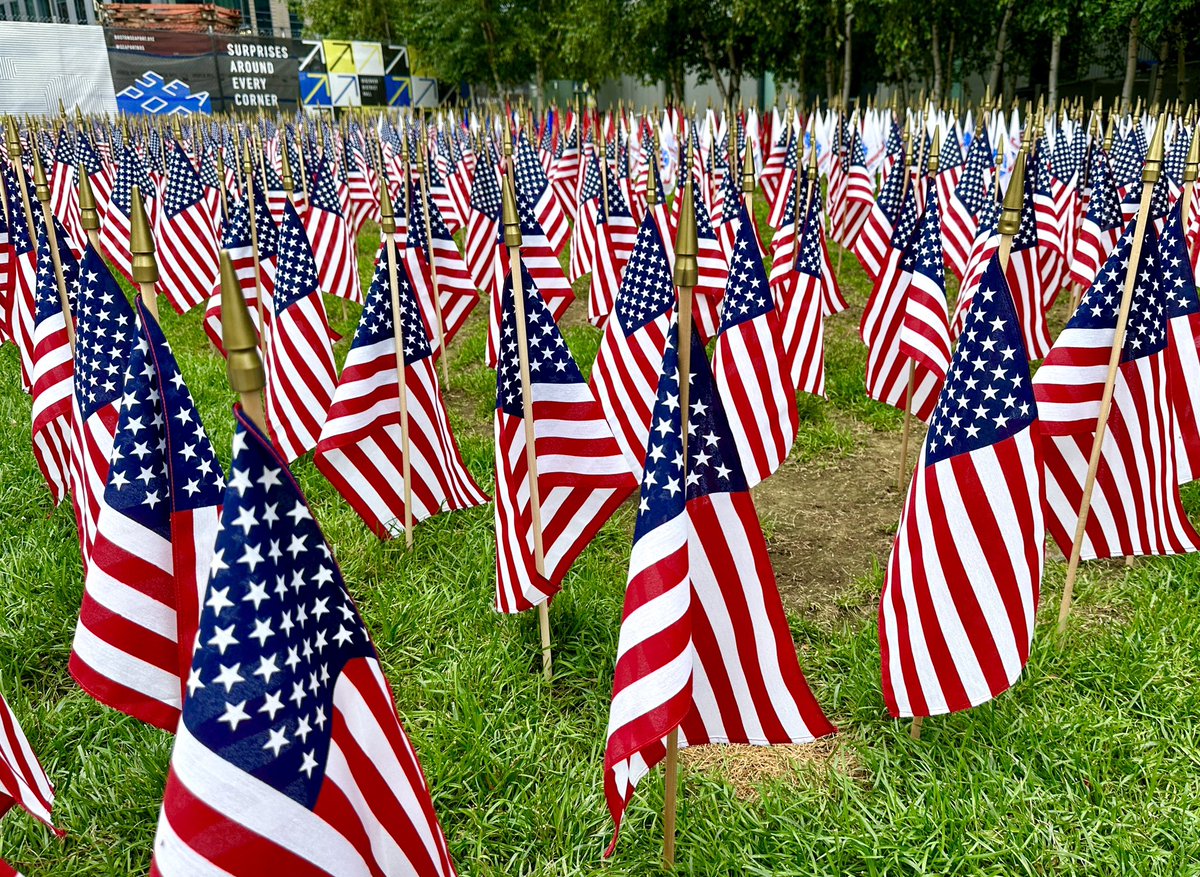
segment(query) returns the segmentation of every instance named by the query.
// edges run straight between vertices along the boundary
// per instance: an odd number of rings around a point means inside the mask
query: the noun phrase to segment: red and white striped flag
[[[196,877],[201,874],[255,877],[267,873],[444,877],[456,873],[417,756],[403,729],[374,648],[330,550],[284,458],[238,408],[232,464],[182,716],[176,734],[154,846],[152,877]]]
[[[256,192],[257,214],[257,256],[259,268],[256,281],[255,263],[256,255],[250,228],[250,214],[245,201],[230,195],[228,199],[228,215],[222,229],[222,248],[229,254],[254,327],[261,334],[260,322],[266,324],[266,331],[269,338],[278,250],[278,230],[270,216],[263,196]],[[214,289],[206,308],[204,328],[213,344],[222,356],[226,355],[222,341],[222,313],[220,287]],[[260,314],[258,284],[262,286],[264,302]]]
[[[603,190],[600,167],[593,145],[589,142],[585,144],[581,182],[572,230],[568,272],[568,279],[573,283],[594,269],[598,242],[598,228]]]
[[[1200,550],[1200,539],[1183,510],[1178,487],[1176,433],[1170,370],[1166,352],[1169,342],[1166,291],[1156,236],[1152,227],[1146,230],[1107,424],[1081,552],[1082,559],[1142,555],[1164,555]],[[1132,222],[1034,377],[1034,387],[1045,434],[1046,505],[1049,530],[1065,555],[1072,550],[1120,305],[1135,232]]]
[[[1090,288],[1095,281],[1101,267],[1115,248],[1124,227],[1120,201],[1103,148],[1096,146],[1092,151],[1089,175],[1090,195],[1087,208],[1073,250],[1073,257],[1070,269],[1070,280],[1084,289]]]
[[[303,224],[317,266],[319,287],[327,294],[361,304],[363,299],[359,283],[356,243],[351,234],[349,223],[343,215],[334,183],[334,173],[326,157],[322,155],[316,162],[309,189],[309,209],[304,213]]]
[[[495,513],[497,566],[496,611],[514,614],[532,608],[556,595],[571,564],[637,485],[590,388],[585,382],[531,276],[523,271],[534,436],[545,576],[537,572],[528,472],[527,439],[520,371],[516,313],[511,277],[505,283],[500,359],[497,370],[497,404],[495,414]]]
[[[431,323],[431,342],[436,348],[438,344],[431,266],[436,268],[437,290],[436,307],[440,308],[445,345],[450,344],[479,302],[479,294],[449,229],[443,219],[440,208],[427,196],[421,199],[419,185],[414,181],[404,248],[412,250],[424,278],[417,291],[423,296],[420,300],[421,309]],[[426,226],[426,209],[428,213],[428,236]]]
[[[386,539],[404,532],[403,449],[391,290],[388,276],[386,246],[382,246],[376,262],[375,275],[313,461],[378,537]],[[442,511],[465,509],[488,502],[466,469],[453,434],[438,383],[432,350],[414,286],[414,256],[409,252],[396,268],[403,335],[413,522],[419,522]]]
[[[489,146],[484,152],[484,160],[479,162],[473,179],[464,240],[464,256],[468,271],[476,289],[486,291],[490,297],[499,296],[503,278],[503,261],[506,255],[501,232],[501,193],[497,167],[490,159],[492,151]]]
[[[993,157],[985,127],[981,128],[971,142],[961,176],[946,198],[941,198],[944,256],[954,275],[961,281],[964,277],[979,227],[981,213],[992,192]]]
[[[1182,485],[1200,478],[1200,400],[1200,329],[1200,295],[1197,290],[1196,276],[1190,265],[1183,229],[1182,202],[1178,200],[1168,215],[1159,239],[1158,261],[1162,272],[1162,289],[1166,302],[1170,336],[1166,353],[1170,378],[1171,398],[1175,427],[1175,450],[1178,482]]]
[[[635,476],[641,477],[663,352],[667,342],[666,332],[674,310],[676,298],[673,282],[673,253],[668,247],[665,232],[665,212],[660,204],[646,212],[592,368],[590,384],[605,413],[614,436]]]
[[[54,790],[30,745],[16,717],[5,699],[0,694],[0,816],[17,804],[53,829],[51,812],[54,800]],[[10,874],[17,874],[14,870],[0,859],[0,875],[7,867]],[[62,836],[62,831],[54,828],[55,834]]]
[[[123,397],[105,490],[100,499],[97,529],[69,665],[70,673],[90,695],[106,705],[167,731],[174,731],[178,721],[214,544],[224,483],[222,471],[171,349],[156,321],[139,298],[136,338],[123,379]]]
[[[903,509],[887,569],[878,615],[884,698],[893,717],[928,716],[966,709],[992,699],[1013,685],[1029,658],[1044,559],[1045,530],[1042,507],[1041,438],[1026,356],[1014,306],[998,262],[994,259],[985,275],[933,417]]]
[[[908,283],[904,298],[904,311],[899,338],[900,354],[916,363],[918,384],[923,384],[927,375],[935,376],[938,392],[950,366],[951,358],[943,250],[937,186],[927,187],[924,212],[906,258],[904,269]]]
[[[13,260],[14,256],[7,215],[0,201],[0,344],[14,340],[12,323],[13,315],[15,277]],[[7,175],[0,162],[0,174]],[[6,186],[5,181],[0,177],[0,186]]]
[[[607,187],[607,201],[597,227],[597,256],[589,286],[588,319],[594,326],[603,327],[615,304],[617,294],[637,237],[638,227],[618,181],[610,176]]]
[[[553,188],[526,137],[523,132],[517,138],[514,159],[516,194],[523,221],[527,212],[540,228],[545,244],[556,258],[561,255],[570,233],[567,216],[564,212],[560,198],[555,195],[559,178]],[[575,164],[576,170],[571,172],[570,204],[574,205],[575,179],[579,166],[578,151],[576,148]],[[531,264],[530,269],[536,278],[538,273]]]
[[[217,216],[197,172],[182,148],[177,146],[170,149],[170,172],[161,208],[158,212],[157,253],[160,277],[157,289],[164,294],[177,312],[183,313],[206,301],[219,278],[219,240],[217,232]]]
[[[133,344],[135,317],[129,302],[101,256],[89,245],[80,266],[80,282],[76,304],[76,323],[71,458],[71,493],[74,500],[84,576],[88,574],[102,500],[105,491],[123,394],[123,381]]]
[[[716,338],[713,365],[717,391],[731,415],[729,426],[749,487],[755,486],[778,469],[790,452],[798,426],[796,391],[785,356],[779,315],[769,288],[757,231],[744,201],[739,196],[737,228],[728,283],[723,297],[720,330]]]
[[[266,403],[267,421],[279,451],[291,462],[316,446],[337,386],[337,374],[331,346],[331,333],[318,282],[318,270],[301,222],[289,200],[284,206],[284,220],[279,232],[279,255],[268,341]]]
[[[8,301],[9,321],[8,328],[20,356],[22,386],[27,389],[32,387],[37,259],[36,234],[41,224],[35,213],[32,227],[24,211],[20,183],[13,168],[5,162],[1,162],[8,207],[8,228],[11,257],[10,266],[10,293]],[[30,206],[36,203],[33,191],[28,189]]]
[[[36,291],[36,313],[32,370],[32,446],[35,459],[56,506],[66,496],[70,488],[74,363],[67,332],[67,324],[52,262],[49,242],[44,232],[39,239],[39,251]],[[79,287],[79,267],[70,251],[60,240],[59,251],[65,286],[69,291]]]
[[[911,176],[907,168],[902,146],[891,173],[887,174],[874,205],[869,213],[851,247],[851,251],[872,281],[877,281],[893,248],[891,242],[906,205],[905,194],[905,178]]]
[[[136,150],[128,144],[123,149],[99,236],[101,246],[107,259],[132,283],[131,225],[132,189],[137,185],[149,211],[154,191],[153,186],[146,186],[149,177]]]
[[[845,247],[852,247],[867,218],[874,203],[875,185],[873,174],[868,170],[864,145],[858,127],[854,126],[851,132],[851,139],[847,156],[849,163],[842,209],[834,230],[835,239]]]
[[[669,343],[663,358],[654,415],[656,425],[642,486],[617,653],[604,763],[605,794],[615,829],[606,856],[614,851],[623,814],[638,782],[665,757],[668,735],[678,729],[678,747],[715,743],[768,744],[805,743],[834,731],[804,679],[778,591],[766,546],[733,439],[702,345],[693,331],[687,456],[685,476],[678,347]],[[678,331],[673,319],[668,331],[673,339]]]

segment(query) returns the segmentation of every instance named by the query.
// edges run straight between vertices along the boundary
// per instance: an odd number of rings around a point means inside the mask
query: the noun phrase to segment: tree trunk
[[[852,79],[852,39],[854,15],[854,0],[847,0],[845,15],[844,44],[843,51],[842,104],[843,112],[848,112]]]
[[[1185,49],[1186,45],[1186,38],[1181,27],[1176,31],[1177,49],[1177,97],[1182,106],[1187,106],[1189,99]]]
[[[1136,74],[1140,26],[1139,18],[1135,15],[1131,20],[1129,26],[1129,33],[1126,58],[1125,76],[1122,91],[1122,106],[1123,112],[1129,112],[1132,108],[1134,82]]]
[[[942,90],[943,77],[942,60],[940,52],[939,32],[937,23],[935,20],[931,26],[931,45],[933,69],[933,81],[930,96],[931,101],[936,105],[940,102]]]
[[[1007,41],[1007,29],[1013,12],[1015,0],[1010,0],[1005,8],[1004,14],[997,33],[996,45],[989,80],[989,89],[994,98],[998,96],[1001,85],[1001,77]]]
[[[954,61],[956,36],[956,32],[953,28],[950,33],[950,37],[946,63],[945,68],[945,75],[947,79],[947,86],[946,91],[947,97],[953,97],[955,80]]]
[[[1157,58],[1158,62],[1155,69],[1155,79],[1151,97],[1151,105],[1156,107],[1161,105],[1165,82],[1165,68],[1168,61],[1170,45],[1168,40],[1164,38],[1160,44]]]
[[[826,45],[831,49],[826,53],[825,68],[827,101],[832,102],[836,91],[836,73],[834,55],[835,40],[832,22],[827,18],[825,36]]]
[[[717,63],[716,54],[712,46],[708,40],[702,40],[702,48],[709,70],[710,75],[716,85],[723,104],[728,103],[729,97],[729,89],[721,73]]]
[[[1062,36],[1056,31],[1052,38],[1048,77],[1047,116],[1053,116],[1058,98],[1058,85]]]

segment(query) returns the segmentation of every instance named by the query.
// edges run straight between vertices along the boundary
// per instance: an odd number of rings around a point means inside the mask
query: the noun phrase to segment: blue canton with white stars
[[[925,463],[927,467],[945,459],[999,443],[1031,425],[1037,414],[1024,343],[1012,298],[997,258],[993,257],[985,271],[973,301],[927,434]]]
[[[549,310],[528,271],[522,262],[522,273],[525,302],[526,331],[531,382],[538,384],[583,384],[584,380]],[[523,417],[523,401],[513,284],[511,273],[505,281],[502,303],[501,339],[497,372],[496,407],[513,416]]]
[[[768,285],[768,278],[759,249],[751,219],[744,202],[738,199],[738,226],[730,262],[728,280],[720,306],[721,318],[720,333],[737,326],[773,311],[774,301]]]
[[[80,279],[78,300],[76,304],[74,383],[76,398],[85,419],[121,398],[123,378],[136,331],[133,310],[120,287],[95,249],[89,245],[80,266]]]
[[[684,475],[679,359],[677,346],[678,326],[673,318],[669,331],[652,419],[635,530],[635,541],[683,513],[687,502],[710,494],[744,492],[747,487],[741,464],[724,409],[719,399],[705,350],[694,328],[691,334],[691,348],[687,468],[686,485]]]
[[[318,291],[318,271],[308,239],[294,207],[289,200],[284,206],[284,215],[280,233],[280,249],[274,296],[277,313],[282,313],[287,307]]]
[[[486,162],[480,162],[477,169],[471,192],[471,207],[492,221],[499,221],[501,217],[501,194],[499,180],[494,167]]]
[[[810,200],[807,215],[795,262],[795,270],[816,278],[823,276],[824,262],[820,233],[822,196],[819,187]]]
[[[392,302],[388,274],[387,249],[385,245],[380,250],[376,263],[373,278],[364,303],[363,313],[354,337],[352,350],[394,339]],[[404,344],[403,357],[406,365],[411,365],[432,354],[424,323],[402,260],[397,265],[398,299],[403,317],[402,328]]]
[[[1183,233],[1182,210],[1182,199],[1171,210],[1158,241],[1158,261],[1161,290],[1167,305],[1168,319],[1200,312],[1200,306],[1195,279],[1191,269],[1187,244]]]
[[[133,345],[123,383],[124,390],[105,494],[106,504],[166,539],[171,539],[171,512],[219,505],[224,484],[221,469],[175,360],[158,325],[139,300],[137,310],[143,327]]]
[[[204,188],[199,175],[180,147],[171,150],[169,178],[164,197],[163,205],[168,218],[173,218],[200,202],[204,196]]]
[[[876,204],[890,223],[896,223],[903,205],[902,200],[904,192],[904,181],[907,175],[903,146],[901,144],[900,151],[892,168],[881,187]]]
[[[341,207],[333,181],[334,175],[326,157],[324,156],[317,160],[309,195],[311,207],[342,217]]]
[[[993,157],[989,145],[985,129],[982,134],[973,140],[968,151],[963,172],[955,191],[956,196],[972,217],[977,217],[989,195],[985,182],[987,172],[992,168]]]
[[[578,199],[580,204],[593,200],[599,200],[601,193],[601,179],[599,163],[594,152],[588,155],[585,165],[584,176]]]
[[[1163,165],[1163,173],[1178,186],[1182,186],[1186,164],[1187,154],[1189,150],[1193,133],[1187,130],[1181,122],[1176,127],[1175,135],[1172,140],[1170,148],[1167,152]]]
[[[1118,187],[1128,187],[1140,182],[1146,150],[1143,145],[1146,138],[1140,122],[1134,130],[1121,139],[1114,149],[1114,153],[1112,161],[1114,181]],[[1141,137],[1137,136],[1140,131]]]
[[[536,217],[536,206],[550,184],[541,164],[522,132],[518,139],[515,166],[515,180],[522,233],[539,235],[543,233]]]
[[[930,185],[927,189],[925,209],[922,214],[918,229],[906,251],[905,270],[921,274],[930,280],[945,294],[945,276],[943,250],[941,244],[941,225],[936,186]]]
[[[616,309],[621,326],[627,337],[670,310],[675,305],[675,288],[666,249],[652,211],[647,211],[639,230],[616,297]]]
[[[34,250],[34,242],[21,198],[20,182],[11,166],[4,164],[3,174],[9,212],[9,241],[14,250],[16,256],[26,255]],[[30,190],[29,195],[31,208],[35,200],[35,194]],[[38,222],[36,210],[34,222]]]
[[[271,214],[264,188],[259,184],[261,180],[257,178],[253,194],[256,236],[260,261],[278,256],[280,251],[280,231]]]
[[[891,245],[893,249],[906,252],[916,231],[920,216],[920,212],[916,200],[915,186],[910,186],[906,194],[891,237]]]
[[[224,495],[223,509],[182,719],[193,736],[220,757],[306,807],[314,807],[321,788],[332,734],[334,684],[351,659],[376,655],[327,544],[287,466],[262,435],[240,412],[234,439],[231,473]]]
[[[1089,200],[1087,216],[1104,232],[1121,226],[1123,222],[1120,200],[1112,179],[1107,160],[1102,149],[1094,149],[1091,159],[1091,170],[1089,176],[1092,182],[1091,196]]]
[[[1012,246],[1012,252],[1027,250],[1037,247],[1039,240],[1037,231],[1036,208],[1033,196],[1036,174],[1027,172],[1025,180],[1025,189],[1018,230],[1013,239]]]
[[[146,171],[135,149],[130,147],[125,149],[117,171],[111,195],[111,201],[127,218],[131,213],[132,187],[137,185],[144,200],[153,195],[153,189]]]
[[[39,325],[45,320],[62,312],[62,303],[57,284],[48,236],[43,232],[39,237],[35,285],[35,323]],[[59,253],[60,263],[65,287],[69,295],[77,288],[79,280],[79,265],[70,249],[65,245],[65,232],[59,227],[58,231]]]

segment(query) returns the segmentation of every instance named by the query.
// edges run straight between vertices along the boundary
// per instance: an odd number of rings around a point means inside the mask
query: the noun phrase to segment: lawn
[[[678,872],[706,875],[1093,874],[1200,874],[1200,648],[1200,561],[1193,557],[1084,564],[1070,631],[1060,639],[1053,628],[1065,565],[1056,550],[1048,564],[1032,658],[1015,690],[971,712],[927,720],[920,742],[887,716],[881,693],[874,604],[882,584],[879,560],[848,581],[832,576],[803,601],[784,596],[803,667],[817,697],[840,730],[836,744],[775,759],[687,760],[679,819]],[[541,679],[536,613],[511,618],[493,612],[493,510],[489,507],[440,516],[418,526],[413,549],[376,540],[305,458],[293,467],[330,542],[377,646],[405,727],[420,756],[453,855],[463,875],[648,875],[660,869],[662,770],[653,771],[634,796],[613,861],[600,860],[612,830],[602,794],[602,757],[633,516],[628,502],[580,558],[550,611],[556,675],[551,685]],[[67,832],[62,840],[19,810],[0,822],[0,855],[32,877],[145,874],[172,742],[170,736],[98,705],[75,685],[65,670],[83,585],[70,506],[52,510],[29,449],[29,400],[19,389],[17,351],[9,344],[0,350],[0,683],[57,789],[56,823]],[[856,319],[870,288],[849,255],[841,279],[852,309],[828,321],[828,400],[802,399],[802,427],[783,487],[764,499],[763,523],[774,554],[803,569],[805,556],[792,557],[787,512],[840,498],[812,495],[815,467],[839,458],[861,468],[861,478],[894,482],[895,457],[875,466],[858,453],[864,445],[897,447],[901,416],[865,399]],[[486,304],[482,304],[450,352],[451,384],[446,395],[464,458],[481,485],[491,492],[494,374],[483,367]],[[221,458],[228,463],[233,422],[223,360],[208,348],[199,311],[178,318],[164,306],[163,325]],[[581,320],[582,300],[565,322],[567,342],[587,373],[600,335]],[[343,358],[358,310],[330,304]],[[892,487],[868,498],[894,527],[901,499]],[[371,267],[373,230],[360,240],[364,277]],[[1200,514],[1200,491],[1189,487],[1184,496],[1192,515]]]

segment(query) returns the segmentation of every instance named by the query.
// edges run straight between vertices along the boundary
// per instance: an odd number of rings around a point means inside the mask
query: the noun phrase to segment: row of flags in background
[[[893,716],[927,716],[977,705],[1010,687],[1028,659],[1048,532],[1067,552],[1078,520],[1129,261],[1141,254],[1083,558],[1190,551],[1200,546],[1177,493],[1200,467],[1195,283],[1200,222],[1187,194],[1197,161],[1192,125],[1181,117],[1099,116],[879,110],[708,114],[552,111],[541,116],[513,107],[457,118],[191,120],[171,128],[78,118],[32,127],[9,122],[0,219],[0,333],[19,350],[20,380],[32,396],[32,451],[54,501],[73,500],[83,562],[84,596],[70,660],[71,675],[97,700],[177,735],[155,847],[154,874],[257,873],[277,860],[333,873],[454,873],[445,839],[364,625],[288,465],[307,453],[371,531],[384,540],[436,514],[495,502],[497,612],[516,613],[549,604],[579,553],[624,500],[636,492],[638,507],[605,754],[605,794],[616,826],[639,779],[664,758],[673,732],[682,746],[716,742],[803,743],[833,731],[800,670],[750,491],[786,461],[798,429],[797,392],[824,395],[824,322],[847,308],[830,260],[829,237],[857,258],[873,284],[861,321],[867,395],[929,424],[885,576],[879,619],[885,700]],[[263,425],[239,412],[230,471],[224,473],[158,320],[155,294],[127,300],[116,277],[157,290],[178,313],[203,308],[205,331],[223,354],[221,266],[225,259],[250,312],[265,373]],[[488,295],[486,362],[496,370],[494,497],[491,501],[464,464],[445,406],[446,356],[482,294]],[[0,790],[48,819],[50,791],[12,720],[10,738]],[[588,275],[586,315],[603,336],[587,381],[556,325]],[[677,310],[675,252],[682,228],[695,229],[697,277],[692,314]],[[336,370],[326,295],[363,305],[342,370]],[[1166,144],[1143,241],[1135,233],[1151,137]],[[392,216],[365,293],[355,272],[359,235]],[[1063,293],[1075,308],[1065,331],[1052,340],[1045,314]],[[754,200],[765,199],[770,246],[755,223]],[[960,281],[953,311],[946,296],[946,268]],[[506,246],[506,223],[520,232],[519,259]],[[147,228],[158,276],[146,278]],[[690,344],[690,374],[680,373],[681,344]]]

